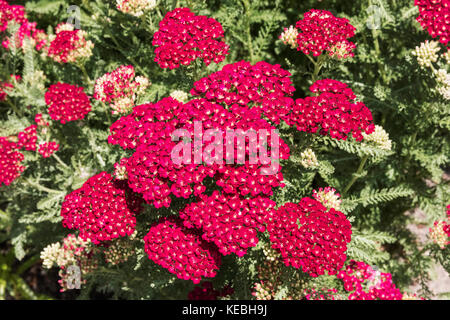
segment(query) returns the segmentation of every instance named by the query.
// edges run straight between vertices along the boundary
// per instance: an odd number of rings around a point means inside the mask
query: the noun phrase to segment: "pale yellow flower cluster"
[[[308,149],[310,148],[307,149],[301,153],[301,163],[303,167],[307,169],[310,168],[315,168],[319,166],[319,163],[315,154],[312,149]]]
[[[157,5],[157,4],[156,0],[117,0],[116,2],[116,6],[119,11],[138,17],[142,16],[144,13],[153,10]]]
[[[391,150],[392,146],[392,142],[389,138],[389,134],[380,126],[379,125],[375,125],[375,130],[373,133],[369,134],[363,133],[364,141],[363,139],[364,143],[372,143],[381,149],[386,150]]]

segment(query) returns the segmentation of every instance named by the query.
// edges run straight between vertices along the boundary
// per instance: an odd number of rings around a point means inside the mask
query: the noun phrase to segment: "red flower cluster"
[[[363,262],[359,262],[352,260],[346,268],[342,270],[337,274],[337,278],[342,279],[344,283],[345,290],[349,292],[354,291],[348,296],[349,300],[402,300],[402,294],[392,281],[392,277],[390,273],[382,273],[373,269],[371,266]]]
[[[92,53],[93,43],[90,41],[86,40],[87,32],[79,29],[74,29],[73,25],[66,23],[61,23],[56,28],[56,34],[51,41],[48,50],[48,56],[52,58],[55,61],[61,63],[74,63],[82,59],[86,59],[90,57]]]
[[[299,131],[314,133],[318,131],[323,135],[328,135],[333,138],[346,140],[350,132],[357,141],[361,141],[363,137],[362,133],[371,134],[375,128],[371,112],[364,103],[355,101],[356,97],[351,89],[345,84],[336,80],[326,79],[316,81],[310,88],[311,92],[319,95],[301,99],[297,99],[292,111],[288,116],[284,117],[284,119],[288,125],[295,125]]]
[[[202,239],[215,243],[219,250],[224,256],[233,253],[240,257],[246,255],[248,247],[255,247],[258,242],[257,232],[265,232],[265,227],[264,220],[269,211],[275,207],[276,203],[267,198],[261,197],[257,197],[249,199],[243,199],[237,195],[227,196],[216,191],[210,196],[202,195],[199,202],[189,204],[185,209],[180,212],[180,216],[184,221],[184,225],[189,228],[197,228],[203,231]]]
[[[50,125],[49,122],[44,119],[42,113],[41,115],[40,113],[35,115],[35,121],[38,126],[46,126],[48,127]]]
[[[279,251],[286,266],[301,267],[303,271],[313,277],[325,274],[325,270],[330,274],[336,274],[342,267],[346,259],[347,244],[351,239],[351,224],[343,213],[337,211],[332,208],[328,211],[321,203],[313,199],[305,197],[298,204],[288,203],[281,207],[276,211],[270,212],[267,218],[267,228],[269,232],[273,248]]]
[[[26,150],[31,151],[35,151],[36,149],[37,137],[37,125],[32,125],[28,127],[23,131],[18,134],[18,138],[17,147],[20,149],[24,148]]]
[[[335,17],[331,12],[323,10],[318,10],[312,9],[304,14],[304,18],[296,23],[296,27],[298,31],[297,41],[298,45],[297,50],[307,54],[311,53],[315,56],[319,56],[326,50],[331,57],[337,54],[339,58],[350,57],[354,56],[353,49],[357,47],[347,39],[354,36],[355,28],[350,24],[348,19]]]
[[[25,15],[25,7],[18,5],[10,5],[6,0],[0,0],[0,32],[4,32],[8,27],[9,22],[14,22],[20,24],[27,22]]]
[[[14,41],[15,47],[18,48],[22,47],[24,38],[27,37],[33,40],[35,46],[37,50],[41,49],[45,46],[46,42],[46,36],[44,31],[36,28],[37,23],[33,22],[29,22],[25,15],[25,7],[18,5],[9,5],[7,1],[0,0],[0,32],[3,32],[7,29],[10,22],[16,23],[20,25],[16,33],[14,34],[12,39],[7,38],[2,42],[2,46],[7,49],[10,47],[11,41]]]
[[[0,187],[2,184],[7,185],[12,183],[15,179],[19,177],[21,173],[25,170],[25,167],[20,164],[24,159],[23,154],[17,151],[17,145],[9,140],[5,137],[0,137]]]
[[[132,194],[124,182],[114,180],[111,175],[105,172],[101,172],[87,180],[80,189],[78,189],[67,195],[62,205],[61,214],[63,218],[63,226],[70,229],[77,229],[80,231],[79,236],[85,240],[89,239],[95,244],[114,239],[120,237],[129,236],[135,231],[136,219],[135,215],[139,213],[141,206],[141,200]]]
[[[191,94],[195,96],[202,95],[208,100],[229,106],[237,105],[247,107],[244,109],[253,108],[252,111],[262,113],[270,120],[275,123],[279,124],[281,119],[289,113],[294,103],[292,98],[290,98],[295,90],[290,79],[291,74],[277,65],[272,65],[266,62],[262,61],[252,65],[248,62],[244,61],[234,63],[224,66],[223,69],[195,82]]]
[[[216,248],[212,245],[203,241],[195,231],[189,230],[183,227],[181,221],[171,218],[163,218],[151,227],[148,233],[144,238],[145,244],[145,251],[150,259],[181,279],[193,281],[195,284],[200,283],[202,277],[214,277],[221,264],[221,257]]]
[[[40,50],[46,45],[47,41],[47,37],[44,31],[36,28],[37,22],[32,22],[26,21],[21,25],[12,38],[7,38],[2,42],[2,46],[7,49],[9,49],[12,41],[13,41],[16,48],[22,48],[25,37],[33,40],[33,44],[36,50]]]
[[[64,124],[67,122],[82,119],[90,112],[92,108],[88,97],[84,91],[83,87],[79,87],[77,86],[59,82],[59,83],[50,86],[48,90],[45,94],[45,100],[48,106],[49,104],[48,113],[53,120],[57,120]]]
[[[180,65],[188,65],[198,58],[202,59],[207,66],[212,62],[218,63],[224,60],[228,52],[229,46],[222,40],[224,36],[224,32],[221,24],[214,19],[203,16],[198,16],[191,12],[189,8],[176,8],[175,10],[168,12],[159,25],[159,29],[154,35],[152,44],[157,47],[155,51],[155,61],[163,68],[168,68],[172,69],[180,67]]]
[[[200,285],[195,287],[192,291],[188,293],[188,300],[218,300],[219,297],[224,297],[232,295],[234,293],[234,289],[228,285],[221,289],[222,290],[217,290],[213,288],[213,284],[209,281],[205,281]]]
[[[49,157],[55,152],[59,149],[59,144],[55,143],[57,142],[51,141],[53,142],[46,142],[39,145],[39,147],[38,152],[41,154],[43,158],[47,158]]]
[[[416,20],[421,24],[422,28],[428,32],[433,38],[439,37],[442,44],[447,45],[450,41],[450,0],[415,0],[415,4],[419,9],[419,15]]]
[[[255,196],[259,194],[271,195],[274,187],[282,186],[283,177],[281,172],[271,175],[263,175],[260,170],[267,167],[260,159],[255,159],[248,145],[244,149],[235,148],[235,154],[227,154],[227,144],[235,141],[233,136],[227,138],[226,133],[227,129],[257,130],[264,129],[269,133],[266,140],[268,146],[272,147],[272,127],[265,121],[257,117],[248,109],[237,112],[231,112],[218,105],[203,99],[197,99],[184,104],[169,97],[154,104],[148,104],[135,107],[131,115],[123,117],[111,126],[112,135],[108,138],[110,143],[120,145],[124,148],[136,148],[136,152],[128,159],[126,164],[130,187],[136,192],[143,194],[144,199],[158,208],[164,206],[169,207],[171,201],[170,195],[187,198],[192,194],[199,195],[206,191],[202,181],[207,177],[214,177],[218,186],[222,186],[224,192],[229,193]],[[186,148],[192,153],[196,152],[195,138],[202,141],[202,137],[194,137],[196,130],[195,125],[198,120],[201,134],[208,129],[217,129],[224,142],[220,148],[223,154],[215,154],[208,158],[205,154],[205,150],[212,147],[216,141],[209,142],[203,139],[203,149],[199,149],[201,164],[197,164],[191,155],[187,155],[191,164],[181,163],[175,163],[172,159],[172,152],[179,143],[172,141],[172,134],[178,129],[184,130],[184,139],[195,140]],[[279,138],[279,147],[273,145],[274,154],[281,159],[287,159],[289,155],[289,147]],[[239,150],[245,153],[245,163],[241,165],[226,164],[226,160],[230,159],[236,163]],[[250,159],[256,160],[254,164],[250,164]],[[260,140],[261,148],[264,141]],[[222,164],[217,163],[222,159]]]

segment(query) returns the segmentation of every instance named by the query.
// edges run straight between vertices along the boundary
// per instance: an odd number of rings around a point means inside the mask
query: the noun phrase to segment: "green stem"
[[[64,167],[64,168],[69,169],[70,167],[66,164],[54,153],[53,152],[52,156],[56,161]]]
[[[88,74],[83,64],[81,63],[79,64],[78,65],[78,66],[82,72],[84,76],[86,82],[90,85],[94,84],[93,83]]]
[[[30,180],[25,178],[25,182],[32,187],[36,188],[37,189],[48,193],[52,193],[61,194],[62,192],[62,191],[51,189],[41,185],[37,183],[35,183],[31,181]]]
[[[11,107],[15,113],[21,117],[23,117],[23,113],[19,110],[15,104],[8,99],[6,100],[7,102]]]
[[[348,191],[356,181],[358,178],[358,177],[362,172],[364,168],[364,166],[367,161],[369,156],[367,155],[365,155],[361,160],[360,164],[356,172],[353,176],[351,180],[344,189],[342,193],[342,194],[346,194]]]

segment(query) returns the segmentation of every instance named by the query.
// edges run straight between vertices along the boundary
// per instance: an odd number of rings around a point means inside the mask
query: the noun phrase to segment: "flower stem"
[[[53,152],[52,156],[56,161],[64,167],[64,168],[69,169],[70,167],[66,164],[54,153]]]
[[[15,104],[8,99],[6,100],[11,107],[15,113],[21,117],[23,117],[23,113],[19,110]]]
[[[37,189],[48,193],[52,193],[61,194],[62,192],[63,191],[51,189],[41,185],[39,183],[35,183],[31,181],[30,180],[25,178],[25,182],[32,187],[36,188]]]
[[[93,83],[88,74],[83,64],[81,63],[79,64],[78,65],[78,66],[82,72],[84,76],[86,82],[90,85],[94,84]]]
[[[343,191],[342,194],[346,194],[348,191],[356,181],[362,172],[364,168],[364,166],[367,161],[369,156],[367,155],[365,155],[361,160],[360,164],[356,172],[353,176],[351,180],[347,185]]]

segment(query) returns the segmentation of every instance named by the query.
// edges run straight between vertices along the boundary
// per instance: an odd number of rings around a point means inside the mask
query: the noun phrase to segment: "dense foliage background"
[[[0,49],[2,81],[7,81],[12,73],[23,77],[9,92],[7,100],[0,103],[0,137],[13,136],[33,124],[35,114],[48,112],[44,97],[47,87],[59,81],[82,86],[92,96],[94,80],[122,65],[133,65],[137,75],[148,77],[152,83],[136,103],[155,102],[177,90],[189,92],[195,81],[221,69],[224,65],[242,60],[254,63],[261,61],[280,65],[291,73],[296,98],[306,97],[313,80],[328,78],[346,82],[372,112],[375,122],[386,130],[392,143],[391,151],[352,140],[342,141],[323,136],[292,131],[282,126],[280,132],[291,148],[291,158],[282,165],[286,187],[278,190],[273,197],[278,205],[310,197],[313,189],[330,186],[342,193],[341,209],[351,221],[353,234],[347,252],[348,258],[364,262],[392,275],[393,281],[402,292],[407,292],[412,284],[420,284],[419,296],[427,298],[435,297],[428,287],[432,265],[439,262],[450,273],[449,246],[443,249],[428,239],[419,239],[410,226],[432,227],[435,221],[444,219],[450,199],[450,189],[448,176],[450,112],[449,103],[436,91],[436,80],[428,69],[420,67],[412,51],[422,42],[432,39],[416,20],[419,11],[412,0],[363,0],[359,1],[317,0],[293,1],[286,0],[158,1],[157,7],[144,16],[137,17],[117,11],[115,1],[10,1],[25,6],[28,18],[48,34],[53,34],[57,24],[67,21],[73,13],[66,10],[71,5],[79,5],[81,27],[95,45],[91,56],[81,68],[72,63],[59,64],[31,47]],[[0,297],[7,298],[92,298],[101,297],[131,299],[186,299],[195,284],[177,278],[148,259],[142,241],[151,224],[160,217],[177,213],[187,201],[174,198],[170,209],[157,209],[147,204],[138,219],[136,238],[128,243],[134,253],[126,262],[114,265],[101,261],[95,270],[87,274],[81,289],[59,294],[42,277],[57,280],[55,270],[40,270],[40,252],[49,244],[61,241],[71,231],[62,227],[60,212],[65,195],[80,187],[90,177],[102,171],[113,172],[114,164],[127,155],[126,151],[107,143],[110,125],[120,117],[99,101],[92,99],[93,110],[82,120],[61,124],[53,121],[49,135],[61,145],[55,157],[43,158],[36,153],[24,152],[26,170],[10,186],[0,186]],[[230,53],[222,63],[204,66],[200,62],[174,70],[162,69],[154,61],[153,35],[165,14],[176,7],[189,7],[198,15],[211,16],[222,24]],[[354,57],[343,60],[328,59],[318,71],[306,55],[285,45],[279,38],[284,28],[295,24],[305,12],[313,8],[331,11],[335,16],[348,18],[357,31],[351,40],[357,44]],[[222,267],[215,278],[209,280],[217,290],[229,286],[233,288],[232,299],[251,299],[254,283],[263,280],[258,268],[267,259],[262,248],[270,242],[265,234],[260,237],[260,244],[241,259],[231,255],[223,257]],[[268,271],[280,277],[274,298],[301,297],[306,288],[335,288],[344,293],[342,285],[334,276],[311,277],[293,268],[277,265],[276,270]],[[300,164],[301,153],[307,148],[314,150],[319,161],[317,169],[306,169]],[[423,215],[410,214],[419,209]]]

